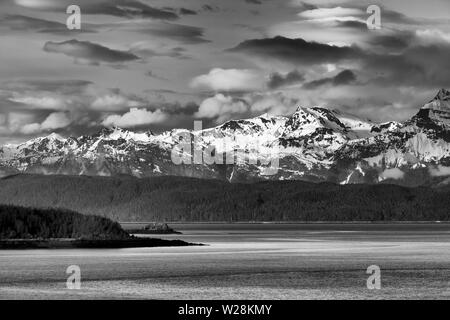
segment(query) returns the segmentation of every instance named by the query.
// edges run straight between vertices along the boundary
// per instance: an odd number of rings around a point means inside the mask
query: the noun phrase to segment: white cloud
[[[27,124],[22,127],[20,131],[24,134],[33,134],[41,131],[40,129],[41,127],[39,123],[30,123],[32,124]]]
[[[96,98],[92,104],[92,108],[96,110],[121,110],[142,105],[140,101],[131,100],[125,96],[120,94],[108,94],[103,96]]]
[[[31,123],[23,125],[20,130],[22,134],[32,134],[44,131],[48,131],[63,128],[71,124],[71,120],[65,112],[55,112],[48,115],[46,119],[41,123]]]
[[[298,14],[299,17],[309,19],[326,19],[333,18],[350,16],[355,15],[360,15],[364,13],[360,9],[352,8],[334,7],[336,8],[320,8],[309,10],[304,11]]]
[[[200,105],[199,109],[196,113],[195,116],[199,118],[213,118],[217,117],[216,122],[219,123],[229,119],[232,114],[245,113],[248,109],[248,105],[244,101],[240,100],[233,99],[232,97],[221,94],[216,94],[214,97],[208,98],[203,101]]]
[[[294,7],[298,7],[303,8],[308,1],[302,0],[290,0],[289,3],[290,5]],[[317,6],[324,5],[328,5],[330,4],[330,0],[314,0],[314,5]],[[341,4],[348,3],[348,0],[334,0],[333,3],[337,5],[337,4]]]
[[[131,108],[130,111],[122,115],[111,115],[107,117],[103,120],[102,125],[109,127],[115,126],[120,127],[127,128],[156,123],[160,123],[168,119],[168,115],[163,112],[159,109],[155,111],[150,111],[144,108],[140,109],[136,108]]]
[[[450,176],[450,167],[447,167],[439,165],[438,166],[434,168],[430,167],[429,170],[430,175],[433,176],[438,176],[436,177],[445,176]]]
[[[241,118],[261,115],[264,113],[268,113],[272,115],[286,115],[291,114],[297,107],[298,103],[298,99],[292,97],[288,97],[281,93],[260,94],[252,93],[245,94],[242,98],[238,99],[230,96],[219,93],[212,97],[205,99],[200,105],[198,110],[193,116],[197,118],[206,118],[215,119],[215,122],[219,124],[231,119]]]
[[[43,130],[48,130],[61,128],[65,127],[71,123],[71,121],[66,113],[62,112],[54,112],[56,113],[52,113],[42,122],[41,126]]]
[[[265,95],[253,97],[253,101],[251,105],[251,111],[255,114],[259,115],[266,112],[272,115],[284,115],[291,114],[296,108],[298,103],[298,99],[292,99],[285,96],[283,94],[277,93],[278,94]]]
[[[416,33],[417,37],[418,37],[421,44],[432,44],[444,42],[450,42],[450,34],[437,29],[426,29],[424,30],[417,30]]]
[[[294,39],[295,38],[300,38],[312,42],[316,42],[344,46],[350,46],[355,43],[359,44],[367,40],[367,34],[365,33],[355,31],[350,32],[345,28],[336,27],[336,21],[359,21],[358,19],[351,17],[330,17],[332,18],[314,19],[300,19],[297,21],[286,21],[274,24],[268,28],[267,32],[270,37],[281,36]]]
[[[257,71],[249,69],[226,69],[216,68],[211,70],[208,74],[198,76],[192,80],[191,85],[193,88],[200,89],[204,89],[218,91],[249,91],[260,90],[264,88],[266,79]]]
[[[396,180],[401,179],[404,177],[405,173],[398,168],[394,168],[390,169],[386,169],[380,176],[385,179],[394,179]]]
[[[62,99],[54,97],[50,97],[46,96],[44,97],[22,96],[15,96],[17,97],[10,98],[10,101],[24,104],[38,108],[49,109],[61,109],[65,107],[65,103]]]
[[[8,129],[8,130],[12,132],[16,132],[20,131],[23,126],[30,123],[35,121],[35,117],[32,113],[22,112],[10,112],[6,118],[5,121],[5,125]]]

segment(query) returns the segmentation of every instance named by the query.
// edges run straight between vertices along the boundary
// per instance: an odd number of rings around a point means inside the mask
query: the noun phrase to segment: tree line
[[[58,176],[19,175],[0,180],[0,203],[39,208],[63,208],[86,214],[103,216],[118,221],[157,221],[161,222],[178,221],[365,221],[422,221],[449,220],[450,196],[450,188],[410,188],[392,185],[337,185],[329,183],[311,183],[299,181],[270,181],[248,184],[236,184],[218,180],[205,180],[182,177],[156,177],[139,179],[125,176],[118,177]]]
[[[129,235],[121,227],[118,223],[103,217],[89,215],[85,215],[66,210],[58,209],[39,209],[8,205],[0,205],[0,239],[38,239],[65,238],[98,240],[102,239],[109,240],[129,239]]]

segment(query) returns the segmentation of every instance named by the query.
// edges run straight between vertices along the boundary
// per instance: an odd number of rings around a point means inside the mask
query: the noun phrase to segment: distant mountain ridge
[[[366,183],[370,184],[389,183],[408,186],[429,185],[445,185],[450,183],[450,92],[442,88],[434,98],[419,109],[417,114],[405,122],[374,123],[339,111],[319,107],[305,108],[300,106],[293,115],[286,117],[265,114],[255,118],[229,121],[217,127],[200,130],[175,129],[155,135],[150,131],[138,133],[118,128],[104,129],[94,135],[64,138],[54,133],[44,137],[39,137],[17,145],[6,145],[0,148],[0,172],[3,176],[19,173],[107,176],[128,175],[140,177],[164,176],[168,175],[227,180],[233,182],[269,180],[301,180],[315,182],[331,182],[339,184]],[[212,147],[216,152],[235,153],[235,164],[174,164],[171,158],[172,149],[180,142],[180,136],[190,136],[202,150]],[[267,159],[269,151],[276,147],[278,151],[279,169],[275,175],[266,175],[263,165],[249,163],[248,157],[253,157],[257,160]]]

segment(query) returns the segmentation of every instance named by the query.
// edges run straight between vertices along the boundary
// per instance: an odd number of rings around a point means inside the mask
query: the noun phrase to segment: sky
[[[432,99],[440,88],[450,88],[450,0],[393,0],[387,1],[357,0],[107,0],[0,0],[0,144],[15,143],[55,132],[65,136],[76,136],[95,133],[105,127],[121,127],[136,131],[149,130],[156,132],[178,128],[192,129],[194,120],[202,120],[204,127],[211,127],[232,119],[241,119],[268,113],[274,115],[290,115],[299,107],[319,106],[336,109],[376,121],[405,120],[415,114],[420,106]],[[65,12],[70,4],[78,5],[81,11],[81,30],[69,30],[65,24],[70,15]],[[367,20],[373,14],[366,11],[371,5],[380,6],[381,24],[377,30],[368,29]]]

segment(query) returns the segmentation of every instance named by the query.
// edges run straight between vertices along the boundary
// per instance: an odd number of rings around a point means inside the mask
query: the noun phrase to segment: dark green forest
[[[234,184],[217,180],[204,180],[182,177],[158,177],[139,179],[127,176],[119,177],[17,175],[0,179],[0,203],[39,208],[63,208],[86,214],[104,216],[117,221],[157,221],[161,222],[180,221],[366,221],[449,221],[450,199],[450,189],[426,188],[428,187],[410,188],[392,185],[337,185],[329,183],[312,183],[297,181],[271,181],[248,184]]]
[[[103,217],[95,216],[88,216],[66,210],[56,209],[36,209],[14,206],[0,205],[0,239],[37,239],[66,238],[96,240],[123,240],[131,237],[121,227],[118,223]]]

